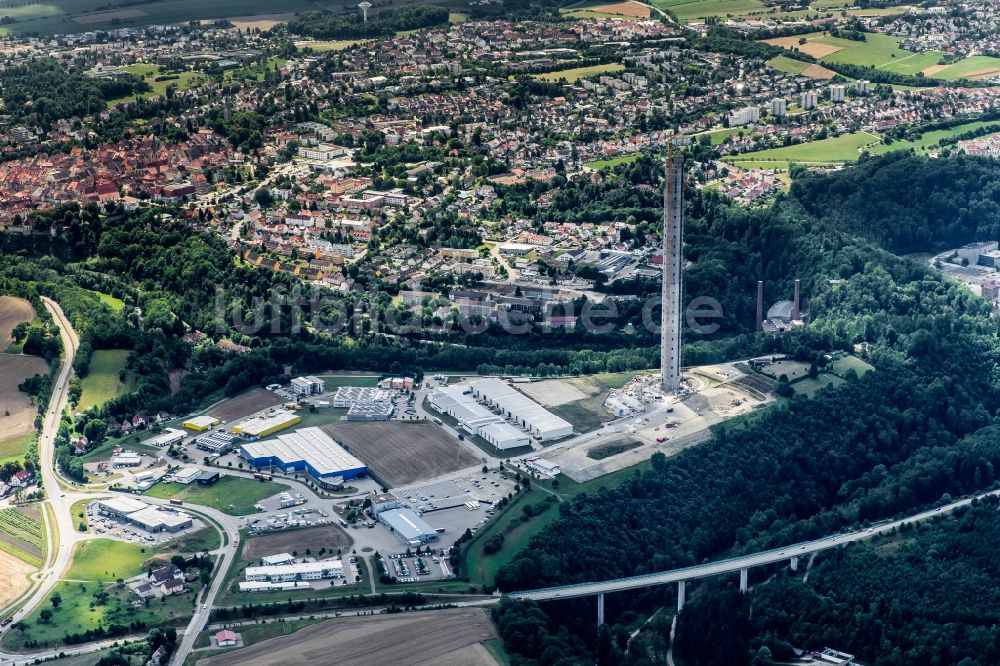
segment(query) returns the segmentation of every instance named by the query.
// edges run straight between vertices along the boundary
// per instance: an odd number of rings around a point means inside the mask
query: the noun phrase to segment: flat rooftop
[[[251,458],[276,458],[286,465],[298,462],[304,462],[322,476],[333,475],[347,470],[362,469],[366,467],[364,463],[349,453],[319,427],[306,427],[260,442],[243,443],[242,448]]]

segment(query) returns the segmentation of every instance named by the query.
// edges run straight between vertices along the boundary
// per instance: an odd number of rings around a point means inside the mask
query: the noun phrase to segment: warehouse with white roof
[[[438,534],[434,528],[429,525],[415,512],[406,508],[397,508],[378,513],[377,518],[381,522],[405,544],[412,546],[420,546],[430,541],[437,540]]]
[[[318,482],[325,483],[354,479],[367,474],[367,466],[348,452],[319,427],[308,427],[299,429],[265,441],[244,443],[240,448],[240,456],[257,468],[265,468],[274,467],[286,473],[305,472]]]
[[[495,378],[474,381],[471,386],[472,394],[475,398],[500,411],[504,418],[510,419],[542,441],[553,440],[573,434],[573,425],[552,413],[505,382]]]
[[[461,427],[470,433],[478,435],[501,451],[530,446],[529,437],[520,429],[506,422],[487,407],[477,402],[466,384],[439,388],[429,395],[430,407],[455,419]]]
[[[247,567],[245,574],[245,580],[252,582],[266,581],[271,582],[283,582],[305,580],[314,580],[328,578],[344,578],[342,561],[329,560],[327,561],[305,562],[275,565],[255,566]]]

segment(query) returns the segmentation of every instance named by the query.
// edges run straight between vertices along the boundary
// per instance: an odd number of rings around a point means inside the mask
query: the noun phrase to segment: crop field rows
[[[43,553],[43,536],[41,523],[37,517],[33,518],[20,509],[9,508],[0,510],[0,550],[14,556],[29,564],[36,566],[40,566]]]

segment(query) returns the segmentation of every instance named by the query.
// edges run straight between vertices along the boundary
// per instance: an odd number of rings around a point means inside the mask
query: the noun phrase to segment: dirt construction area
[[[335,553],[339,549],[346,549],[350,547],[352,541],[344,531],[333,525],[279,532],[258,536],[249,537],[246,541],[243,553],[243,560],[250,562],[255,561],[267,556],[297,551],[301,557],[308,548],[314,554],[324,548],[329,552]]]
[[[0,376],[3,380],[0,384],[0,403],[5,411],[0,412],[0,439],[9,439],[33,431],[36,408],[27,395],[18,389],[18,385],[26,379],[36,374],[47,374],[48,365],[40,358],[32,356],[7,354],[0,354]]]
[[[8,296],[0,296],[0,351],[6,350],[13,341],[11,334],[12,329],[20,322],[29,322],[33,320],[36,314],[34,309],[28,301]]]
[[[441,429],[429,423],[381,422],[349,422],[345,421],[323,426],[323,430],[361,459],[382,482],[391,488],[433,478],[479,464],[479,459]]]
[[[35,571],[34,567],[7,553],[0,551],[0,591],[0,608],[4,607],[17,598],[29,587],[28,575]]]
[[[411,666],[495,666],[496,662],[480,642],[498,637],[485,611],[481,609],[450,609],[439,611],[339,618],[307,627],[293,634],[267,640],[253,646],[197,661],[200,666],[285,666],[289,664],[320,664],[327,666],[365,664],[404,664]]]
[[[211,415],[225,422],[230,422],[253,414],[261,410],[277,405],[282,402],[279,396],[262,388],[255,388],[224,402],[210,410]]]
[[[557,406],[584,399],[590,395],[567,381],[555,379],[518,385],[519,390],[544,406]]]

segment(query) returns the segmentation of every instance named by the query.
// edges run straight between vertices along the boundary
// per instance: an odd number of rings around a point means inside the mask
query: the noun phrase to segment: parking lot
[[[391,555],[385,561],[390,574],[395,576],[400,583],[415,582],[422,582],[445,578],[451,576],[451,570],[447,562],[447,557],[439,555],[437,550],[433,554],[408,557],[402,554]]]
[[[99,515],[92,504],[88,504],[86,508],[86,522],[88,527],[93,533],[105,538],[109,538],[137,544],[153,546],[163,544],[200,530],[206,526],[204,522],[194,517],[191,527],[175,532],[149,532],[135,525],[106,516]]]

